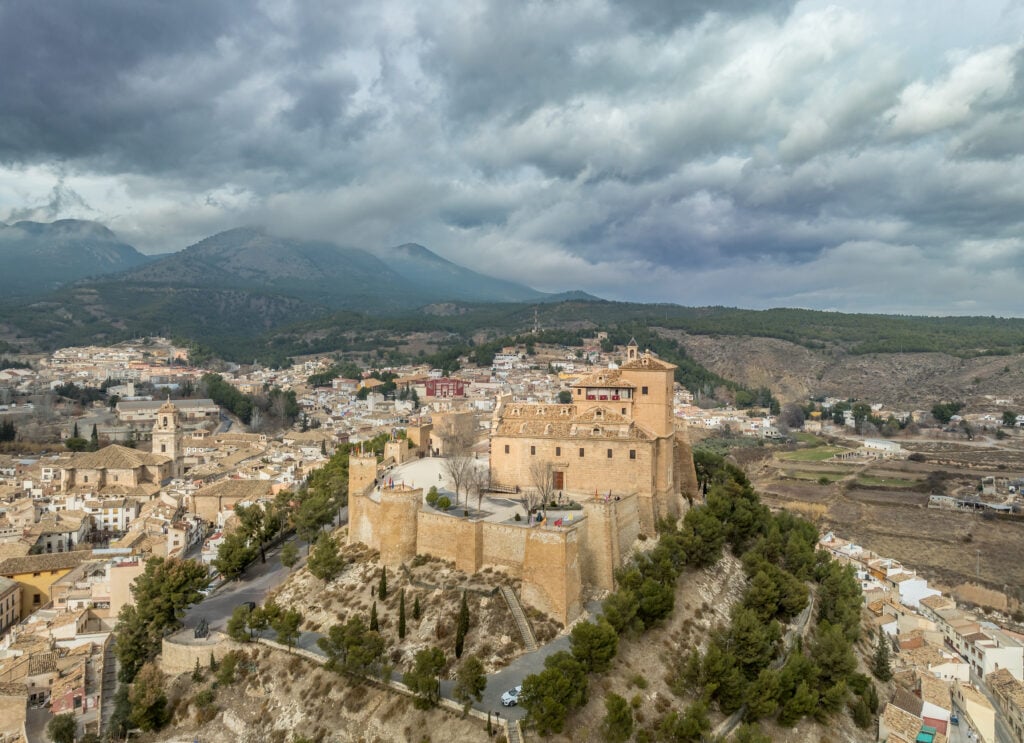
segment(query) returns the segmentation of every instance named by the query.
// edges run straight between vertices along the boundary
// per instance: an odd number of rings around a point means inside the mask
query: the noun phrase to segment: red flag
[[[558,527],[563,525],[563,521],[560,517],[559,519],[558,519],[554,522],[554,526]]]

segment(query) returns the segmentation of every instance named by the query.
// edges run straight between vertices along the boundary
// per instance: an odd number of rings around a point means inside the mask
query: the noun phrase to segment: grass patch
[[[871,487],[912,488],[920,483],[916,480],[909,480],[900,478],[882,477],[861,475],[856,478],[856,484]]]
[[[787,461],[814,462],[823,461],[829,459],[833,456],[849,450],[840,447],[822,446],[815,446],[817,447],[806,449],[800,449],[795,451],[783,453],[778,455],[780,459]]]
[[[826,441],[815,434],[804,432],[797,432],[791,435],[799,442],[807,445],[813,447],[821,446],[825,445]]]
[[[794,470],[794,471],[785,471],[784,476],[790,479],[813,481],[821,483],[825,482],[830,483],[842,480],[849,473],[837,472],[825,472],[819,471],[811,472]]]

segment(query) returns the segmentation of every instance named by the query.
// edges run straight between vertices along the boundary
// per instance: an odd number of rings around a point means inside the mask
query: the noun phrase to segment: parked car
[[[509,690],[502,695],[501,699],[502,705],[508,707],[517,705],[519,696],[523,687],[520,685]]]

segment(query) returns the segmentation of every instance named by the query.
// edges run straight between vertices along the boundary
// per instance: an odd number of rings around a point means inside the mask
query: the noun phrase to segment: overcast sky
[[[781,306],[929,314],[1024,315],[1024,5],[1021,1],[861,0],[839,3],[772,0],[384,1],[0,0],[0,221],[74,217],[102,221],[143,252],[174,251],[225,228],[259,223],[282,235],[323,238],[368,249],[415,241],[460,264],[547,290],[583,289],[606,298],[759,308]]]

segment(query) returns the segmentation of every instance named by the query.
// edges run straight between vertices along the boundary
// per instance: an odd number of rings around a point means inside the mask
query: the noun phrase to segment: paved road
[[[979,691],[986,697],[993,707],[995,714],[995,721],[996,743],[1011,743],[1014,739],[999,707],[994,697],[990,693],[981,677],[974,673],[973,668],[971,671],[971,680]],[[966,726],[966,721],[963,715],[960,715],[961,726]]]
[[[236,607],[244,602],[251,601],[261,605],[269,591],[286,580],[291,570],[280,563],[281,544],[267,550],[267,562],[263,563],[258,560],[251,565],[240,579],[226,583],[220,587],[209,597],[189,609],[184,618],[184,627],[193,628],[198,625],[201,619],[205,618],[211,629],[224,631],[228,620]],[[305,543],[293,536],[288,541],[294,541],[299,548],[300,560],[293,570],[304,564],[306,557]]]

